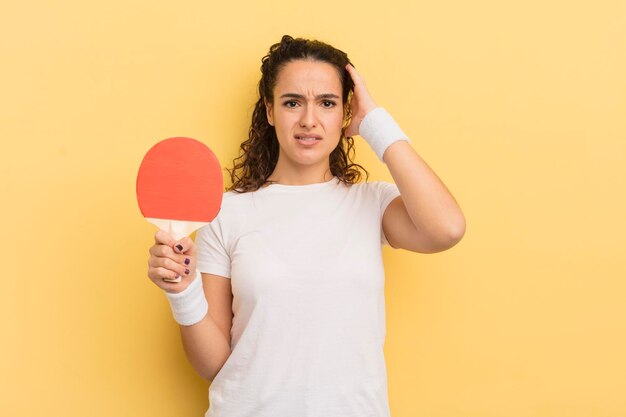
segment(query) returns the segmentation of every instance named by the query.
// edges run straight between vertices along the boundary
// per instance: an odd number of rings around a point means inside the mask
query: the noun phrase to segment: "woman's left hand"
[[[365,84],[357,70],[350,64],[346,64],[346,69],[350,74],[354,83],[354,90],[351,101],[351,108],[352,116],[351,121],[346,130],[345,136],[353,136],[359,134],[359,125],[367,113],[377,107],[374,101],[368,91]]]

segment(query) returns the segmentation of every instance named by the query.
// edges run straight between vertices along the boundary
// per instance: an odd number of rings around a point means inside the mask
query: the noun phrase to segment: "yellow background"
[[[13,2],[0,12],[0,99],[2,257],[0,374],[0,414],[4,416],[201,416],[208,406],[207,387],[187,362],[165,296],[146,277],[146,262],[155,229],[138,212],[134,189],[136,172],[145,151],[157,141],[174,135],[200,138],[216,152],[223,166],[230,167],[247,132],[263,54],[284,34],[317,38],[348,52],[378,104],[385,106],[411,138],[413,147],[441,177],[461,205],[468,222],[465,238],[448,252],[426,255],[385,248],[387,317],[386,354],[392,417],[431,417],[626,416],[626,237],[626,3],[621,0],[577,1],[487,1],[253,2],[64,1],[58,2]],[[370,180],[392,180],[363,139],[357,138],[357,160],[371,172]]]

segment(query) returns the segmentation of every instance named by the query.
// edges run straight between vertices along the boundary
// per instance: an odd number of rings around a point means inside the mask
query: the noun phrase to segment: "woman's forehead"
[[[328,63],[320,61],[304,60],[296,60],[288,63],[280,70],[275,87],[276,93],[299,93],[303,94],[309,92],[314,95],[333,93],[341,97],[342,87],[338,72],[334,66]]]

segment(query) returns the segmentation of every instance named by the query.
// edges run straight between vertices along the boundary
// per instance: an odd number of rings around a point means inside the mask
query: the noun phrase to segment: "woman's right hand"
[[[177,241],[168,233],[162,230],[158,230],[155,235],[155,244],[149,248],[150,256],[148,262],[148,277],[160,288],[169,293],[177,293],[181,292],[187,288],[196,275],[196,247],[194,242],[191,238],[187,237]],[[183,277],[180,282],[169,282],[164,280],[164,278],[173,279],[179,276]]]

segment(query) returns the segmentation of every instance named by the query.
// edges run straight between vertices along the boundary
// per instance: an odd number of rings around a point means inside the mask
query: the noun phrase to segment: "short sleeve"
[[[382,219],[385,211],[388,205],[397,197],[401,195],[396,185],[396,184],[383,181],[379,181],[378,184],[379,200],[380,204],[381,240],[381,244],[390,246],[386,238],[382,226]]]
[[[212,222],[198,230],[196,235],[197,255],[197,268],[200,272],[217,275],[230,279],[231,269],[231,261],[224,238],[223,227],[217,216]]]

